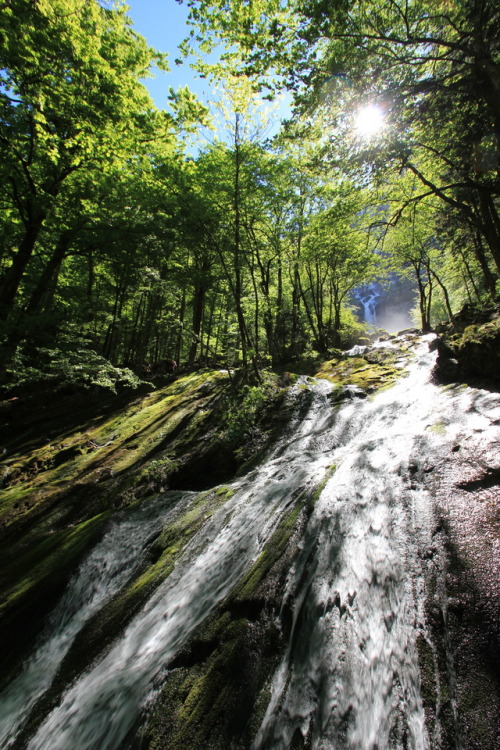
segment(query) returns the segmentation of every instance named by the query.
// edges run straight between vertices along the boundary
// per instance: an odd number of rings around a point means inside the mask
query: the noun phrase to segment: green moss
[[[324,477],[320,483],[317,486],[311,496],[311,504],[314,505],[317,501],[321,495],[328,481],[331,477],[337,468],[335,464],[331,464],[327,469]]]
[[[445,344],[451,351],[453,358],[457,360],[458,366],[454,368],[453,377],[465,380],[478,377],[492,379],[498,382],[500,369],[500,317],[497,312],[495,317],[486,322],[477,322],[467,326],[461,333],[449,332],[442,337]],[[438,362],[438,371],[442,370],[445,379],[449,379],[446,372],[446,361],[439,357]],[[491,310],[490,315],[495,316],[495,311]],[[444,366],[440,368],[440,363]]]
[[[424,636],[420,634],[417,639],[417,649],[421,678],[421,692],[424,708],[426,711],[435,715],[437,709],[438,697],[436,682],[434,657],[432,649]]]
[[[388,362],[383,364],[369,363],[363,357],[351,357],[342,359],[333,359],[323,364],[321,369],[316,373],[316,377],[328,380],[340,388],[345,385],[352,384],[369,391],[377,390],[392,385],[402,374],[402,370],[393,366]]]
[[[218,488],[217,488],[215,492],[216,496],[224,495],[226,500],[227,499],[228,499],[234,495],[235,491],[233,487],[231,487],[222,485]]]
[[[446,434],[446,424],[442,422],[438,422],[433,425],[429,426],[427,429],[431,432],[441,435]]]
[[[480,323],[467,326],[464,330],[461,336],[456,337],[455,342],[458,348],[470,343],[481,344],[487,344],[488,342],[496,339],[500,332],[500,316],[491,321],[484,323]]]
[[[203,742],[206,730],[203,722],[207,716],[214,718],[225,714],[226,707],[231,703],[231,693],[234,688],[231,678],[238,674],[240,661],[241,645],[247,629],[247,621],[243,619],[231,621],[225,631],[225,641],[221,646],[209,659],[205,670],[193,683],[179,713],[179,719],[184,725],[184,731],[191,735],[196,746],[198,742]]]
[[[162,709],[155,711],[146,731],[149,740],[147,745],[150,749],[175,750],[186,748],[193,750],[219,750],[224,747],[240,748],[250,746],[249,725],[253,704],[251,696],[255,688],[253,671],[256,667],[248,647],[248,623],[246,619],[240,618],[229,622],[218,620],[216,630],[220,641],[203,662],[188,669],[175,670],[170,676],[161,696]]]
[[[219,372],[205,372],[186,376],[160,390],[138,399],[130,406],[106,417],[95,418],[80,428],[66,433],[62,430],[58,437],[26,452],[21,448],[7,456],[4,466],[4,480],[5,490],[0,506],[0,526],[9,527],[25,519],[39,504],[46,504],[76,482],[90,484],[113,478],[116,486],[121,480],[124,489],[140,484],[151,485],[151,492],[166,483],[170,475],[178,469],[178,454],[206,434],[205,421],[211,413],[199,408],[211,399],[213,393],[226,387],[227,378]]]
[[[106,514],[101,514],[80,524],[74,528],[67,529],[57,532],[42,540],[35,546],[28,548],[25,553],[3,567],[1,576],[2,598],[0,605],[0,612],[9,607],[18,599],[26,595],[35,587],[42,585],[45,580],[49,579],[60,578],[61,574],[75,558],[79,558],[91,539],[102,526],[107,516]]]
[[[270,678],[277,666],[284,643],[277,615],[281,606],[284,582],[299,547],[294,542],[312,510],[309,491],[304,490],[294,501],[293,506],[285,513],[257,559],[224,602],[197,630],[173,664],[151,717],[141,736],[145,746],[159,750],[218,750],[225,748],[249,748],[268,704]],[[331,466],[327,476],[336,468]]]
[[[282,554],[289,540],[301,511],[300,498],[292,510],[282,519],[278,527],[267,544],[255,563],[246,574],[235,590],[235,597],[242,600],[251,598],[256,592],[260,583],[262,582],[272,566]]]

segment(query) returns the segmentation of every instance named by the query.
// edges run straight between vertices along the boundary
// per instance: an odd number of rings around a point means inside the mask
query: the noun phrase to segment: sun
[[[380,106],[370,103],[360,108],[356,114],[354,122],[357,135],[363,138],[370,138],[377,134],[383,129],[385,122],[384,112]]]

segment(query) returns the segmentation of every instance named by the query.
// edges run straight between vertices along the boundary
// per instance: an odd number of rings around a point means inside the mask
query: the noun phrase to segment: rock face
[[[436,714],[440,713],[441,735],[431,747],[449,750],[482,750],[499,747],[500,735],[500,695],[499,686],[500,662],[498,646],[500,639],[500,623],[498,603],[500,599],[498,518],[500,483],[500,455],[497,444],[487,448],[484,431],[479,430],[476,436],[455,442],[449,450],[436,451],[434,470],[421,478],[432,494],[435,504],[435,526],[432,533],[432,545],[428,552],[426,612],[429,633],[419,642],[423,687],[422,694],[427,721],[431,724]],[[455,704],[444,688],[448,683],[454,686]],[[429,646],[429,634],[437,647],[433,651]],[[441,554],[445,562],[441,569],[437,562]],[[497,400],[496,393],[486,397]]]
[[[368,394],[365,390],[355,385],[347,385],[339,388],[339,389],[332,391],[330,398],[331,404],[339,404],[345,401],[351,401],[357,399],[363,399],[367,398]]]
[[[433,343],[433,347],[437,348],[438,354],[435,370],[435,377],[440,382],[446,383],[458,381],[470,382],[479,379],[487,379],[500,385],[500,303],[493,308],[484,311],[479,315],[474,315],[466,307],[455,319],[453,328],[445,327],[439,338]]]

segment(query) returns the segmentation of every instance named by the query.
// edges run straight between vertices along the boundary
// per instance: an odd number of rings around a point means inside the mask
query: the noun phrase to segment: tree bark
[[[198,345],[203,317],[206,291],[204,284],[200,284],[195,289],[193,301],[193,306],[192,329],[193,335],[188,357],[189,364],[193,364],[195,362],[197,353]]]
[[[45,213],[40,213],[37,217],[33,219],[27,224],[24,235],[20,243],[11,265],[4,273],[3,277],[0,283],[0,315],[5,321],[9,316],[13,307],[15,299],[27,266],[31,258],[45,218]]]

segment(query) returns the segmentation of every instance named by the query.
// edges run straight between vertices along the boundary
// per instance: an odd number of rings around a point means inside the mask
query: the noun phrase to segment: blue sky
[[[166,109],[169,86],[176,88],[186,85],[207,105],[214,98],[211,92],[210,83],[205,79],[200,78],[190,67],[188,61],[179,66],[175,65],[175,59],[180,57],[178,46],[189,32],[186,22],[188,11],[187,5],[178,3],[174,0],[126,0],[129,7],[128,14],[132,21],[136,31],[146,38],[149,44],[158,51],[168,53],[169,57],[170,72],[157,71],[154,78],[149,78],[144,81],[158,107]],[[276,118],[289,116],[291,96],[287,96],[277,111]],[[270,135],[278,130],[277,118],[268,135]]]
[[[156,49],[169,54],[169,62],[171,70],[169,73],[157,72],[154,79],[149,78],[145,82],[158,108],[166,108],[169,85],[175,88],[186,84],[197,94],[206,101],[210,91],[207,81],[196,76],[195,72],[185,63],[181,66],[175,65],[174,58],[179,57],[178,46],[188,33],[186,22],[188,11],[187,5],[182,5],[173,0],[126,0],[129,7],[128,14],[132,20],[136,31],[146,38],[149,44]]]

